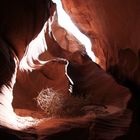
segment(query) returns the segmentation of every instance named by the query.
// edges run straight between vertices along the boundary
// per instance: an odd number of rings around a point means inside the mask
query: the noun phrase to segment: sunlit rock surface
[[[16,60],[14,62],[13,48],[17,48],[15,52],[20,60],[25,50],[26,45],[37,36],[43,26],[49,15],[45,7],[49,8],[47,1],[43,0],[39,1],[25,1],[21,3],[15,0],[15,2],[5,1],[0,5],[1,9],[0,15],[1,19],[0,28],[0,34],[2,39],[0,41],[1,48],[0,49],[0,79],[1,92],[0,99],[0,136],[9,139],[45,139],[49,140],[64,139],[97,140],[104,139],[106,140],[137,139],[133,136],[138,135],[137,127],[138,129],[137,121],[131,122],[136,118],[136,114],[132,119],[132,110],[138,110],[138,103],[131,103],[131,110],[127,107],[131,97],[131,93],[129,89],[117,83],[112,76],[114,76],[119,82],[131,87],[131,91],[135,91],[139,90],[139,17],[139,11],[140,9],[138,0],[132,0],[123,1],[119,0],[111,1],[110,0],[104,1],[87,0],[86,2],[81,0],[74,0],[70,1],[62,0],[64,7],[71,18],[81,31],[91,39],[92,48],[96,56],[96,61],[99,65],[93,62],[86,54],[84,46],[71,34],[63,28],[58,26],[56,13],[52,27],[52,32],[55,39],[52,39],[47,30],[43,34],[45,35],[48,49],[38,55],[42,61],[47,61],[59,57],[69,60],[68,68],[64,61],[50,61],[38,67],[35,67],[28,71],[22,71],[18,70],[16,78],[16,72],[18,64]],[[50,116],[37,105],[37,97],[42,90],[49,88],[53,89],[58,98],[63,103],[56,109],[54,105],[54,110],[57,109],[57,113]],[[32,51],[25,56],[34,55],[33,51],[43,47],[37,43]],[[70,82],[66,74],[66,68],[69,75],[73,83]],[[5,86],[6,82],[11,82],[11,87]],[[38,65],[39,61],[36,60],[33,62]],[[6,46],[8,49],[10,45],[11,50],[7,50]],[[17,83],[14,86],[15,78]],[[52,103],[55,101],[52,98]],[[111,75],[107,74],[108,71]],[[62,94],[59,96],[56,94]]]
[[[37,138],[46,139],[74,139],[74,138],[86,140],[87,139],[100,139],[106,137],[107,140],[112,140],[117,137],[126,133],[128,128],[131,121],[131,111],[126,109],[127,103],[130,98],[130,93],[128,89],[121,86],[117,84],[113,78],[109,75],[96,64],[90,60],[88,56],[81,56],[78,51],[72,55],[71,54],[70,63],[68,67],[68,73],[72,79],[74,83],[73,88],[73,96],[69,91],[69,82],[67,78],[64,73],[64,64],[59,62],[53,62],[53,65],[49,63],[42,67],[40,70],[34,71],[25,76],[25,73],[19,72],[17,79],[17,83],[15,86],[13,105],[17,114],[21,116],[31,116],[35,118],[41,119],[39,124],[27,129],[31,133],[30,137],[34,139],[34,134]],[[58,96],[60,104],[59,108],[52,105],[50,109],[54,108],[53,112],[57,111],[59,113],[52,113],[51,116],[47,117],[48,115],[41,110],[37,103],[35,99],[39,93],[42,89],[51,88],[58,92],[54,93]],[[29,135],[25,129],[25,137]],[[52,103],[56,104],[53,98]],[[22,134],[17,134],[20,136]],[[61,94],[61,96],[58,95]]]
[[[93,43],[93,48],[94,52],[98,59],[98,63],[105,69],[112,73],[117,79],[122,80],[130,80],[139,85],[139,78],[140,80],[138,69],[139,71],[139,42],[140,38],[139,34],[140,28],[140,21],[139,17],[140,5],[138,0],[129,0],[125,1],[117,0],[113,1],[113,2],[109,0],[105,1],[103,0],[99,1],[93,0],[89,0],[84,3],[80,0],[74,0],[67,2],[66,0],[62,0],[65,8],[67,12],[71,17],[72,19],[82,32],[89,36]]]

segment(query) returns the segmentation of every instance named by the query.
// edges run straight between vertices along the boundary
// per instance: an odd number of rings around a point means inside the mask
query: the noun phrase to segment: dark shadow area
[[[140,96],[139,92],[140,94],[140,89],[139,85],[138,85],[134,82],[133,81],[126,78],[122,76],[120,76],[119,78],[118,73],[116,68],[118,67],[113,67],[113,70],[110,69],[109,71],[112,71],[108,73],[111,73],[118,83],[126,87],[131,91],[132,95],[132,96],[128,104],[128,109],[130,109],[131,110],[133,114],[132,117],[132,121],[127,134],[123,136],[121,136],[115,139],[116,140],[140,140]]]

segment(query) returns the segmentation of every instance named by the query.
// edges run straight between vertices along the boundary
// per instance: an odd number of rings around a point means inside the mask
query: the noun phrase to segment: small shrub
[[[63,94],[56,91],[51,88],[46,88],[48,89],[44,89],[40,92],[36,98],[37,104],[45,113],[48,117],[53,116],[62,116],[60,117],[65,116],[65,117],[68,116],[75,116],[80,114],[81,107],[84,106],[85,102],[84,98],[83,97],[79,97],[73,96],[70,94]]]
[[[51,116],[56,115],[61,112],[58,112],[61,110],[63,102],[62,99],[63,99],[62,94],[60,94],[51,88],[46,88],[48,89],[43,89],[39,94],[36,99],[37,103],[38,106],[45,112],[47,116]]]
[[[66,117],[70,116],[72,117],[87,113],[88,112],[94,111],[97,114],[103,114],[101,113],[105,111],[105,108],[101,105],[94,105],[92,99],[93,98],[92,95],[88,95],[88,97],[73,96],[70,94],[63,94],[56,91],[51,88],[46,88],[48,89],[43,89],[38,95],[36,98],[37,104],[45,113],[47,116],[48,117],[55,117],[53,116]]]

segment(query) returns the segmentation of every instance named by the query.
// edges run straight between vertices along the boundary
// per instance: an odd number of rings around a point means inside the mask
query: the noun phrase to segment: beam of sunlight
[[[80,32],[80,31],[73,22],[69,16],[64,10],[62,5],[61,0],[52,0],[55,4],[56,2],[57,7],[58,21],[59,25],[64,28],[69,32],[75,36],[78,40],[79,41],[80,41],[82,45],[84,45],[85,48],[87,53],[92,60],[93,61],[95,62],[95,56],[92,50],[92,44],[90,40],[87,36]]]
[[[45,64],[48,61],[43,60],[39,60],[39,56],[46,51],[47,51],[47,45],[45,39],[45,35],[46,23],[43,28],[36,38],[32,40],[28,46],[28,48],[27,48],[25,53],[21,61],[19,66],[20,70],[32,71],[32,70]],[[36,65],[35,63],[34,61],[36,61]]]
[[[49,61],[41,60],[39,60],[39,55],[47,51],[47,45],[45,39],[45,33],[46,24],[45,24],[42,30],[39,34],[35,39],[31,41],[27,48],[24,56],[21,61],[19,66],[20,70],[32,71],[32,70],[37,68],[43,65]],[[75,25],[72,21],[68,14],[65,12],[62,6],[61,0],[53,0],[57,5],[58,22],[60,26],[61,26],[76,37],[79,42],[85,47],[87,53],[92,60],[93,61],[95,62],[95,56],[92,50],[92,45],[90,40],[87,36],[80,32],[80,31]]]
[[[31,127],[35,126],[42,120],[28,116],[24,117],[18,116],[14,111],[14,109],[12,105],[13,96],[12,92],[13,92],[12,88],[6,87],[8,86],[3,85],[1,89],[0,100],[1,98],[0,103],[0,126],[7,127],[11,129],[18,130],[24,130]]]

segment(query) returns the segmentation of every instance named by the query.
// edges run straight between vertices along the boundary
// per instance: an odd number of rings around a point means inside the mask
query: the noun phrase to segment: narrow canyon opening
[[[47,0],[25,1],[20,3],[16,0],[12,2],[7,0],[2,2],[0,9],[0,18],[2,19],[0,23],[0,107],[0,136],[5,138],[35,140],[55,140],[59,139],[64,140],[78,139],[83,140],[99,140],[103,139],[108,140],[129,140],[139,138],[138,129],[140,125],[138,121],[139,113],[139,106],[140,76],[139,69],[140,65],[139,58],[139,40],[140,22],[139,18],[140,5],[138,0],[128,1],[114,0],[113,2],[109,0],[105,1],[87,0],[86,2],[82,0],[73,0],[69,1],[65,0]],[[8,11],[3,7],[7,7]]]

